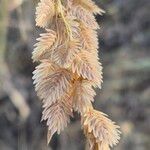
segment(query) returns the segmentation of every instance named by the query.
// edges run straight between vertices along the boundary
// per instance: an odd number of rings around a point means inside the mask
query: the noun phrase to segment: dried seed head
[[[46,32],[40,35],[35,46],[32,57],[34,61],[40,62],[33,73],[33,77],[35,88],[40,99],[42,99],[43,107],[42,120],[47,121],[48,131],[48,144],[55,132],[60,133],[67,125],[70,121],[70,117],[72,117],[73,110],[77,111],[81,115],[83,128],[88,141],[90,150],[109,150],[114,145],[118,143],[120,132],[117,125],[105,116],[106,115],[93,109],[92,103],[95,95],[94,87],[101,87],[102,79],[102,67],[98,57],[98,37],[96,31],[99,27],[95,19],[94,14],[101,14],[105,12],[97,6],[95,4],[92,0],[40,0],[36,9],[36,25],[45,28]]]

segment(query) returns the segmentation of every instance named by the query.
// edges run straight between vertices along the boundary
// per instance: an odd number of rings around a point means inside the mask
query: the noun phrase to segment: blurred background
[[[98,109],[108,114],[111,119],[115,121],[121,126],[122,136],[121,140],[118,146],[113,149],[118,150],[150,150],[150,0],[96,0],[97,4],[107,11],[105,15],[96,17],[102,29],[98,30],[100,47],[100,58],[104,68],[104,82],[101,90],[97,90],[97,94],[94,105]],[[79,115],[75,114],[75,118],[72,122],[60,136],[55,135],[48,148],[46,144],[46,131],[45,123],[40,123],[41,113],[42,110],[40,101],[36,95],[32,82],[32,72],[36,64],[32,64],[31,55],[38,34],[42,32],[39,28],[35,27],[35,7],[37,4],[38,0],[0,0],[0,150],[84,150],[85,144],[85,139],[80,127]]]

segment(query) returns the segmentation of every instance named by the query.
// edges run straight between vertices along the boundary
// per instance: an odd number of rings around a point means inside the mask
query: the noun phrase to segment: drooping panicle
[[[73,111],[77,111],[81,116],[81,123],[89,145],[89,150],[109,150],[114,145],[118,143],[120,132],[117,125],[109,119],[108,119],[106,115],[101,112],[97,111],[93,108],[92,103],[96,94],[94,88],[98,87],[101,88],[102,80],[102,66],[99,60],[98,53],[98,39],[97,30],[99,26],[95,18],[96,14],[102,15],[105,12],[97,6],[94,1],[90,0],[40,0],[36,9],[36,25],[45,29],[45,32],[40,35],[35,46],[32,57],[33,61],[40,63],[33,73],[33,78],[37,94],[42,101],[43,108],[42,119],[47,122],[48,130],[48,144],[55,132],[60,133],[67,125],[70,121],[70,117],[73,117]]]

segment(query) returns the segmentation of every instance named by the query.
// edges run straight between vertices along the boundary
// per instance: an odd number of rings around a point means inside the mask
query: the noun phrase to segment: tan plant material
[[[36,25],[45,28],[45,33],[41,34],[37,41],[38,41],[33,52],[33,60],[40,63],[35,69],[33,79],[34,79],[35,89],[43,104],[43,113],[42,120],[47,120],[48,132],[48,144],[55,132],[60,133],[67,125],[70,121],[70,117],[73,117],[73,110],[81,114],[81,121],[84,132],[87,139],[90,150],[109,150],[112,146],[117,144],[120,138],[120,133],[119,128],[115,123],[108,119],[106,115],[101,112],[94,110],[92,103],[94,100],[95,93],[94,88],[98,87],[101,88],[102,78],[102,67],[98,57],[98,43],[97,30],[99,27],[95,19],[94,15],[104,13],[104,11],[97,6],[92,0],[41,0],[36,9]]]

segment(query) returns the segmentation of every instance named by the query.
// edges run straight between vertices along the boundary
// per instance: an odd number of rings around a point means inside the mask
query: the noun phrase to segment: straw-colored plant
[[[98,39],[96,30],[99,28],[94,16],[96,14],[102,14],[104,11],[98,7],[96,5],[92,0],[41,0],[36,9],[36,25],[45,29],[45,33],[41,34],[37,41],[33,54],[33,60],[40,63],[35,69],[33,79],[34,79],[35,89],[43,104],[43,113],[42,120],[47,120],[48,132],[48,143],[50,142],[51,138],[55,132],[60,133],[67,125],[70,121],[70,117],[73,117],[73,110],[81,114],[81,124],[88,141],[90,150],[109,150],[112,146],[117,144],[120,137],[119,127],[115,123],[108,119],[104,113],[97,111],[93,108],[92,103],[94,100],[95,93],[94,88],[98,87],[101,88],[102,78],[102,67],[98,57]]]

